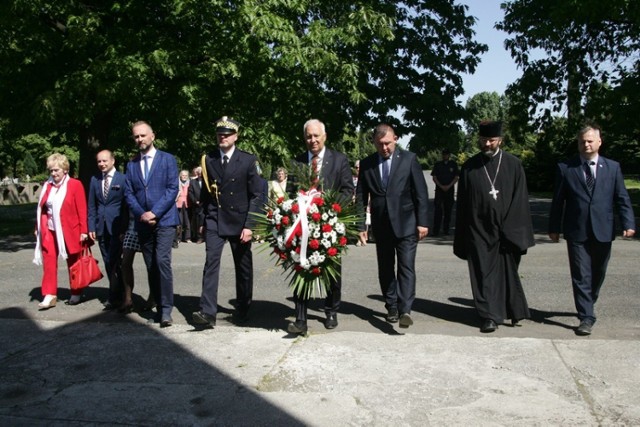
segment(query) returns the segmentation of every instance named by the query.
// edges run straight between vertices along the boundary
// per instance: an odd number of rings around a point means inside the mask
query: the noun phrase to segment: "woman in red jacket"
[[[87,212],[87,205],[84,188],[80,181],[69,176],[69,162],[66,155],[55,153],[47,158],[47,167],[50,173],[50,178],[45,182],[41,192],[37,210],[36,248],[33,262],[37,265],[43,265],[42,291],[43,301],[38,305],[40,309],[48,309],[55,306],[57,302],[57,289],[58,257],[66,259],[68,268],[78,259],[82,249],[82,244],[88,237]],[[74,305],[80,302],[81,291],[72,290],[68,305]]]

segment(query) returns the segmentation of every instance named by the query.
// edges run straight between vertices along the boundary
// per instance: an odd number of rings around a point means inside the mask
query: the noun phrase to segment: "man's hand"
[[[635,234],[635,230],[633,229],[628,229],[623,231],[623,237],[630,238],[634,236]]]
[[[89,232],[89,238],[94,241],[96,241],[96,233],[94,232]]]
[[[417,229],[418,236],[418,240],[421,240],[428,236],[428,227],[426,227],[418,226]]]
[[[549,238],[554,242],[557,243],[559,242],[559,233],[548,233]]]
[[[252,232],[250,229],[244,228],[241,233],[240,238],[240,239],[243,243],[247,243],[251,241],[252,239]]]
[[[155,225],[156,221],[156,216],[153,212],[150,211],[144,212],[140,218],[140,222],[147,223],[151,225]]]

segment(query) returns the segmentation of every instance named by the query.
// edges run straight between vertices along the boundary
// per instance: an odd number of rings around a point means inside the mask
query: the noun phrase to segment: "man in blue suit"
[[[97,163],[100,174],[92,177],[90,182],[88,206],[88,220],[89,235],[91,239],[98,242],[104,263],[105,269],[109,283],[109,296],[105,306],[106,310],[116,309],[123,298],[123,289],[119,282],[119,276],[117,272],[122,251],[122,237],[127,228],[128,222],[128,212],[124,194],[126,180],[124,175],[115,169],[115,159],[113,153],[108,150],[102,150],[96,155]]]
[[[149,124],[141,120],[132,125],[132,136],[140,152],[127,164],[125,193],[127,202],[136,220],[136,228],[147,270],[150,289],[157,304],[157,320],[162,328],[171,326],[173,321],[171,315],[173,307],[173,277],[171,263],[172,245],[179,219],[175,201],[178,194],[178,169],[176,159],[171,154],[158,150],[154,146],[155,135]]]
[[[253,266],[251,246],[252,230],[256,224],[254,214],[260,212],[263,204],[263,179],[261,178],[256,156],[241,150],[236,145],[240,124],[236,121],[225,116],[216,122],[217,148],[202,157],[203,188],[201,194],[201,204],[204,214],[204,229],[206,249],[206,259],[203,272],[202,291],[200,302],[201,309],[193,314],[193,323],[213,328],[216,323],[217,303],[221,257],[225,242],[229,241],[233,257],[235,270],[236,304],[233,320],[238,324],[247,321],[250,306],[252,302],[253,282]]]
[[[370,200],[371,222],[375,235],[379,282],[387,313],[386,319],[390,323],[399,323],[400,327],[406,328],[413,324],[411,311],[415,296],[416,283],[415,262],[418,242],[428,235],[428,193],[427,186],[422,170],[414,153],[397,148],[398,137],[391,126],[381,123],[374,129],[373,140],[377,152],[360,161],[360,170],[356,192],[356,201],[365,210]],[[369,237],[364,222],[361,226],[360,241],[364,247]],[[397,259],[397,275],[395,269]]]
[[[599,155],[598,152],[602,142],[600,129],[595,126],[585,126],[577,135],[579,156],[558,164],[554,194],[550,213],[549,236],[552,241],[557,242],[562,231],[567,243],[574,298],[580,324],[576,330],[576,335],[589,335],[596,320],[594,305],[598,298],[599,292],[604,280],[611,251],[612,242],[615,238],[613,207],[618,209],[624,237],[632,237],[635,233],[635,220],[629,196],[625,187],[623,177],[619,163]]]

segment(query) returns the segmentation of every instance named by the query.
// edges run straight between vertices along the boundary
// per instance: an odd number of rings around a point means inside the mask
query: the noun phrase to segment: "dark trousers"
[[[177,235],[177,239],[181,241],[185,241],[191,239],[191,226],[190,209],[184,206],[178,209],[180,224],[179,235]]]
[[[121,302],[123,298],[123,288],[120,270],[120,263],[122,251],[122,243],[119,236],[113,236],[105,229],[98,238],[99,247],[103,258],[105,274],[109,281],[109,294],[108,301],[111,303]]]
[[[434,221],[433,234],[435,235],[439,234],[442,225],[442,231],[444,234],[448,234],[451,220],[451,215],[454,202],[454,188],[452,187],[447,192],[443,192],[440,188],[436,188],[434,202]]]
[[[252,301],[253,285],[253,267],[251,243],[242,243],[239,237],[218,236],[217,221],[207,218],[205,234],[206,242],[206,259],[203,272],[202,291],[200,305],[203,312],[210,315],[215,316],[217,312],[217,303],[220,268],[220,262],[225,242],[228,240],[230,245],[234,262],[236,287],[236,308],[240,311],[247,311]]]
[[[200,232],[200,228],[204,225],[204,216],[202,207],[198,206],[192,209],[191,222],[191,240],[195,242],[200,241],[204,239],[203,233]]]
[[[575,306],[580,320],[596,321],[594,306],[598,298],[601,287],[604,281],[611,251],[612,242],[599,242],[593,239],[583,242],[567,241],[569,260]]]
[[[415,297],[416,284],[415,261],[418,241],[416,234],[401,238],[396,238],[391,230],[391,225],[388,220],[380,224],[374,224],[379,282],[386,309],[396,309],[401,313],[410,313]],[[395,268],[397,258],[397,275]]]
[[[341,276],[341,266],[337,266],[337,270],[338,278],[335,280],[331,280],[325,299],[325,305],[324,309],[327,316],[334,314],[337,314],[341,300],[341,287],[342,283]],[[296,315],[296,320],[301,321],[307,321],[307,317],[308,299],[300,297],[294,294],[295,311]]]
[[[156,227],[152,229],[146,228],[138,231],[138,235],[147,271],[150,290],[158,306],[158,314],[162,317],[170,317],[173,307],[173,277],[171,264],[172,252],[172,245],[176,232],[176,226],[172,227]]]

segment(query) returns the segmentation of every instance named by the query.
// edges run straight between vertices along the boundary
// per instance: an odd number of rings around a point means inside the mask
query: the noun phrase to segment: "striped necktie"
[[[586,184],[590,193],[592,193],[594,188],[595,180],[590,166],[595,164],[595,162],[591,161],[589,161],[584,163]]]
[[[103,179],[103,196],[105,200],[107,199],[110,187],[110,177],[108,174],[104,174]]]

